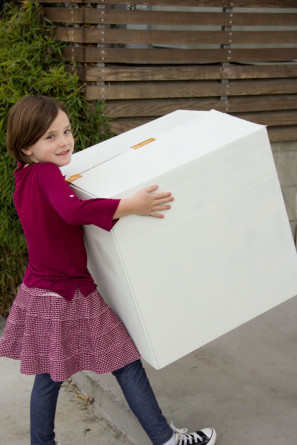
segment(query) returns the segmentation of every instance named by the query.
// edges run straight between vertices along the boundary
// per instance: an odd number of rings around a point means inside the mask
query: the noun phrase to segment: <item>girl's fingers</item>
[[[171,209],[171,206],[169,205],[157,205],[153,207],[152,210],[155,211],[160,211],[167,210]]]
[[[171,193],[167,193],[165,194],[154,194],[152,195],[154,200],[159,203],[161,203],[170,202],[174,200],[173,195],[172,197]]]
[[[154,195],[155,199],[167,199],[171,197],[171,192],[164,192],[162,193],[155,193]]]
[[[152,217],[159,218],[164,218],[164,215],[160,214],[156,212],[151,212],[150,216]]]
[[[138,193],[141,203],[140,208],[143,207],[141,211],[137,214],[148,215],[152,217],[159,218],[164,218],[164,215],[157,212],[168,210],[172,207],[168,203],[172,202],[174,199],[171,192],[163,192],[153,193],[158,189],[158,185],[150,185]]]
[[[159,206],[159,204],[163,204],[167,202],[171,202],[175,199],[171,196],[167,198],[164,198],[156,200],[156,202]]]
[[[167,198],[171,196],[171,192],[160,192],[158,193],[154,193],[154,195],[153,195],[155,199],[162,199]],[[146,191],[148,193],[152,193],[158,189],[158,185],[152,185],[147,187],[143,190]]]
[[[150,186],[149,186],[144,189],[147,193],[151,193],[158,189],[158,185],[152,185]]]

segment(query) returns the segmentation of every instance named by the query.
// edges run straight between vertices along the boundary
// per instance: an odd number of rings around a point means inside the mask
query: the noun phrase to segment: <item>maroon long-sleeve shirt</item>
[[[93,224],[110,232],[116,221],[113,217],[120,200],[114,199],[100,199],[80,200],[66,182],[58,166],[52,163],[38,163],[26,166],[19,164],[15,173],[16,189],[14,193],[14,201],[27,241],[29,261],[24,278],[24,283],[28,286],[51,290],[59,294],[68,300],[72,299],[77,286],[85,296],[94,290],[96,286],[87,268],[87,256],[83,239],[82,225]]]

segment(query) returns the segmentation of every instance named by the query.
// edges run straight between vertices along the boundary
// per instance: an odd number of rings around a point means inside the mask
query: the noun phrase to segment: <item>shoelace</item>
[[[183,429],[179,429],[174,426],[172,422],[170,425],[176,435],[176,445],[189,445],[202,443],[204,442],[204,438],[203,438],[197,433],[196,432],[188,433],[188,429],[184,428]]]

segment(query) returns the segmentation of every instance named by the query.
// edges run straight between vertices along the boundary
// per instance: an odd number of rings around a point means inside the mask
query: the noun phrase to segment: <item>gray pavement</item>
[[[146,365],[149,377],[163,411],[169,421],[173,420],[176,427],[187,427],[191,430],[211,425],[216,428],[218,435],[217,445],[281,445],[296,445],[297,439],[297,296],[287,302],[251,321],[161,370],[157,371]],[[93,444],[108,445],[118,444],[149,445],[149,442],[127,407],[119,389],[111,375],[97,376],[89,372],[75,374],[72,380],[79,388],[67,383],[63,386],[59,400],[56,424],[57,435],[63,445]],[[19,363],[12,360],[0,358],[0,397],[1,405],[0,428],[0,444],[19,445],[29,444],[28,410],[30,391],[33,378],[19,375]],[[94,403],[86,404],[82,398],[87,393],[94,397]],[[186,323],[186,314],[182,314],[179,329]],[[209,323],[214,322],[209,314]]]

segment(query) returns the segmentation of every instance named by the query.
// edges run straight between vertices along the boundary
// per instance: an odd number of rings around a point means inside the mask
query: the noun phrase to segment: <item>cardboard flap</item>
[[[122,193],[147,181],[152,181],[168,171],[173,170],[196,159],[209,155],[220,148],[224,147],[259,131],[266,131],[265,127],[235,118],[226,114],[213,110],[209,112],[190,115],[191,119],[176,125],[171,130],[164,131],[155,138],[147,139],[151,142],[147,144],[144,136],[137,150],[129,147],[124,151],[97,164],[98,159],[93,159],[93,166],[76,179],[73,185],[88,192],[93,196],[106,198],[117,197]],[[93,153],[84,153],[87,158]],[[116,140],[119,144],[121,139]],[[120,143],[120,148],[124,147]]]
[[[143,142],[151,138],[156,138],[164,133],[173,129],[177,126],[203,115],[209,112],[201,111],[178,110],[176,111],[136,128],[128,131],[105,141],[94,145],[74,154],[70,164],[61,168],[62,173],[68,178],[74,175],[81,174],[89,169],[106,162],[111,159],[129,150],[134,146]]]

